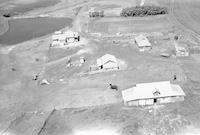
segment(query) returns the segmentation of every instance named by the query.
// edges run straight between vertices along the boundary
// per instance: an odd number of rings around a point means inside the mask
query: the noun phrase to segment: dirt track
[[[200,33],[200,24],[199,26],[200,20],[199,16],[200,14],[200,9],[197,7],[200,5],[200,1],[194,0],[170,0],[170,8],[175,20],[176,21],[184,28],[188,30],[193,34],[196,36],[198,36]]]

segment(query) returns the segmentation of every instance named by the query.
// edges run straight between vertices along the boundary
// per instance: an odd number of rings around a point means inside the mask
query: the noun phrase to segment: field
[[[170,30],[170,29],[172,26],[169,20],[170,19],[165,16],[158,16],[154,17],[144,18],[139,17],[133,18],[106,18],[99,20],[95,20],[91,21],[88,27],[89,27],[89,32],[94,33],[104,33],[115,34],[119,32],[122,33],[147,32],[163,31]]]
[[[39,10],[30,11],[21,16],[47,14],[53,17],[57,15],[60,16],[71,17],[73,20],[73,25],[71,29],[79,31],[82,42],[80,46],[72,48],[50,48],[51,38],[51,34],[29,41],[23,42],[11,47],[1,47],[0,50],[0,114],[0,134],[5,135],[92,135],[183,135],[199,135],[200,127],[200,57],[198,51],[192,53],[187,57],[176,57],[173,39],[175,35],[179,35],[181,41],[187,44],[191,49],[195,50],[199,48],[198,27],[199,20],[198,17],[198,4],[200,4],[197,0],[186,0],[180,1],[146,0],[145,5],[167,6],[170,14],[151,17],[121,18],[119,12],[125,7],[137,5],[141,2],[138,0],[128,0],[122,1],[118,0],[88,1],[83,1],[79,0],[73,1],[68,0],[65,4],[58,4],[52,7],[42,8]],[[168,80],[181,86],[186,94],[185,102],[181,102],[159,105],[140,107],[127,107],[123,105],[121,91],[142,82],[166,81]],[[122,70],[92,74],[88,74],[90,65],[95,65],[96,59],[107,53],[115,55],[124,67]],[[141,33],[147,36],[154,48],[147,52],[139,52],[137,46],[133,40],[134,36]],[[88,17],[88,12],[91,7],[98,8],[103,8],[106,14],[104,18],[96,18],[92,19]],[[110,83],[117,85],[119,88],[118,92],[109,88]],[[51,84],[47,85],[40,85],[41,79],[45,79]],[[67,63],[70,58],[74,66],[67,67]],[[86,61],[80,66],[80,57],[84,57]],[[170,57],[161,57],[162,52],[168,53]],[[33,80],[34,75],[39,74],[39,80]],[[173,79],[174,75],[178,76],[176,80]]]

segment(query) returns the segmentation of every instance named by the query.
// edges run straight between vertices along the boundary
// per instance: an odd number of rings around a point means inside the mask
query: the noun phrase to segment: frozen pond
[[[60,0],[34,0],[33,2],[28,0],[24,1],[25,0],[16,0],[12,1],[12,0],[11,1],[5,0],[0,0],[0,12],[7,14],[9,13],[11,16],[19,14],[22,14],[26,12],[30,11],[34,9],[40,8],[44,8],[47,7],[52,6],[60,2]]]
[[[72,23],[72,19],[68,18],[50,18],[46,17],[44,18],[34,18],[22,19],[18,19],[10,20],[9,23],[9,29],[6,33],[1,36],[0,37],[0,44],[11,45],[15,44],[32,39],[46,35],[52,33],[57,30],[61,29],[67,26],[70,27],[71,27]]]

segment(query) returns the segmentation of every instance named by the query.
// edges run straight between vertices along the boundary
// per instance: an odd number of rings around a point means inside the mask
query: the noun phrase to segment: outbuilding
[[[104,70],[115,69],[119,69],[118,63],[116,57],[115,56],[110,54],[107,54],[103,56],[98,59],[97,60],[97,65],[100,69]]]
[[[138,46],[140,52],[141,51],[147,51],[151,49],[152,49],[152,45],[151,44],[147,38],[147,37],[141,34],[141,35],[135,37],[135,41]]]
[[[135,84],[137,85],[133,87],[122,91],[122,97],[125,105],[130,106],[141,106],[166,103],[181,101],[184,101],[185,94],[181,87],[178,85],[172,84],[168,81],[162,81],[164,82],[159,82],[147,83]]]

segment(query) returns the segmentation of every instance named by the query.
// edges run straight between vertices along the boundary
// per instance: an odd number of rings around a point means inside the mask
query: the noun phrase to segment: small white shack
[[[152,49],[152,45],[151,44],[147,38],[147,37],[141,34],[141,35],[135,37],[135,41],[138,46],[140,52],[141,51],[147,51],[151,49]]]
[[[172,84],[168,81],[162,81],[164,82],[160,82],[146,83],[136,84],[136,86],[122,91],[122,95],[123,99],[125,105],[130,106],[141,106],[157,104],[175,102],[180,101],[184,101],[185,94],[181,87],[178,85]]]
[[[103,56],[98,59],[97,60],[97,65],[100,69],[104,70],[115,69],[119,69],[118,63],[116,57],[113,55],[107,54]]]
[[[189,56],[189,50],[187,45],[183,43],[177,43],[175,40],[174,42],[176,54],[176,56],[180,57]]]

